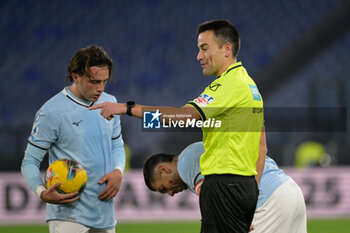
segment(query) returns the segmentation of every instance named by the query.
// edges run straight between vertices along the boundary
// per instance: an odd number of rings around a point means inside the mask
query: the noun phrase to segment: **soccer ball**
[[[84,190],[87,182],[87,175],[85,169],[77,162],[73,160],[66,159],[62,159],[53,162],[48,168],[46,172],[46,187],[48,188],[57,183],[61,181],[61,184],[56,190],[61,193],[69,193],[77,191],[80,193]]]

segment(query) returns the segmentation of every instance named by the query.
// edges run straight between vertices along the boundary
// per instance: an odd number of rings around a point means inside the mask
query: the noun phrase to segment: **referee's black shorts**
[[[220,175],[210,175],[206,176],[202,185],[200,195],[200,207],[202,218],[201,233],[247,233],[253,218],[257,202],[259,191],[254,176],[243,176],[228,174],[224,174]]]

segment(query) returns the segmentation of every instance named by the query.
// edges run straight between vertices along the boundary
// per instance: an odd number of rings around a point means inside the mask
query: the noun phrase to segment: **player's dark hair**
[[[68,75],[65,80],[72,82],[73,80],[72,76],[71,75],[72,73],[76,73],[81,76],[86,75],[90,78],[90,72],[89,68],[93,66],[106,67],[108,67],[109,73],[109,78],[110,80],[113,68],[113,62],[106,52],[102,47],[96,45],[92,45],[85,48],[83,48],[77,51],[73,57],[71,58],[70,63],[67,67]]]
[[[219,19],[221,20],[215,20],[207,21],[199,25],[197,30],[198,34],[198,35],[203,32],[208,31],[213,31],[213,32],[217,39],[217,42],[220,48],[226,43],[228,42],[232,44],[232,51],[233,57],[237,57],[240,47],[240,36],[237,30],[234,26],[230,21],[223,19]]]
[[[146,185],[150,190],[155,191],[157,191],[152,187],[151,183],[155,181],[155,169],[158,164],[164,162],[172,162],[175,156],[177,155],[159,153],[161,154],[156,154],[149,157],[146,161],[144,165],[143,170],[144,180]]]

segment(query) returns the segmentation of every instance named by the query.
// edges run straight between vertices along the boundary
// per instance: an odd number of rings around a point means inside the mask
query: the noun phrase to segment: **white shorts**
[[[253,225],[255,229],[251,233],[307,233],[306,214],[306,210],[305,201],[301,190],[294,180],[290,178],[279,187],[277,188],[266,202],[256,210],[253,220]]]
[[[52,221],[48,221],[49,228],[49,232],[52,233],[115,233],[115,229],[103,230],[94,228],[90,228],[81,224],[74,222],[65,221],[55,220],[50,220]]]

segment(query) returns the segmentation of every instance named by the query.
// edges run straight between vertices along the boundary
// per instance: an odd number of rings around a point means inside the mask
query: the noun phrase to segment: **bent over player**
[[[299,187],[292,178],[286,175],[277,165],[273,159],[266,157],[264,169],[259,185],[259,194],[257,206],[253,220],[252,233],[306,233],[306,209],[303,195]],[[203,142],[198,142],[190,145],[183,150],[179,155],[159,154],[151,156],[146,162],[144,166],[144,177],[146,185],[150,190],[168,194],[172,197],[177,193],[187,189],[200,196],[201,187],[205,178],[201,173],[199,164],[201,156],[204,152]],[[231,207],[222,207],[226,209]]]

